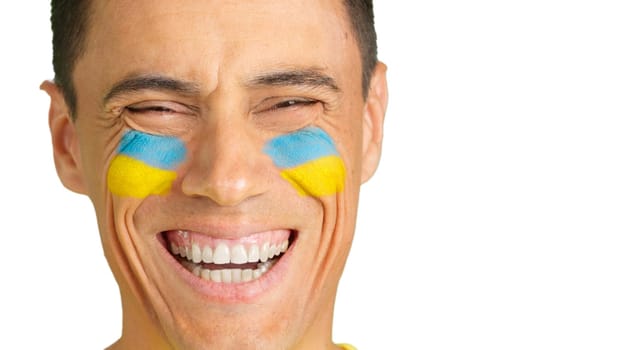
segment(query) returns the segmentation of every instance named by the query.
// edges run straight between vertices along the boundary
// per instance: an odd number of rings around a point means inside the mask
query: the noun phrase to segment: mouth
[[[291,230],[276,230],[257,233],[237,239],[218,239],[204,234],[183,230],[173,230],[162,233],[164,243],[169,253],[176,259],[178,263],[195,276],[203,280],[217,283],[236,284],[250,282],[260,279],[263,275],[267,274],[290,249],[296,237],[296,233]]]

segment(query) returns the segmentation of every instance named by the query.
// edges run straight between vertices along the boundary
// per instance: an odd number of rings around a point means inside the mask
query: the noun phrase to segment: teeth
[[[225,264],[229,263],[240,264],[258,262],[265,262],[279,255],[287,250],[289,246],[289,241],[284,241],[278,244],[271,244],[268,242],[263,243],[260,248],[257,244],[250,244],[247,249],[243,244],[237,244],[230,248],[226,243],[219,243],[214,250],[209,246],[205,246],[203,249],[196,243],[186,246],[180,246],[175,243],[171,242],[170,249],[173,255],[178,255],[196,264],[203,262],[206,263]]]
[[[203,262],[208,263],[212,263],[213,261],[213,257],[212,259],[213,253],[211,247],[207,246],[203,249],[202,256],[202,258]]]
[[[195,264],[198,263],[202,261],[202,252],[198,245],[196,244],[192,244],[192,260]]]
[[[201,248],[198,243],[189,244],[190,242],[181,245],[171,242],[170,247],[172,254],[186,258],[180,261],[183,266],[194,275],[206,280],[218,283],[239,283],[252,281],[259,278],[271,268],[275,262],[273,258],[280,255],[286,251],[289,246],[288,240],[275,244],[266,241],[260,245],[256,244],[250,244],[246,247],[242,244],[237,244],[230,247],[224,242],[219,243],[215,248],[208,246]],[[218,269],[212,270],[203,268],[201,263],[227,264],[231,263],[236,264],[257,263],[257,268],[253,269]]]
[[[213,258],[213,262],[216,264],[225,264],[230,263],[230,251],[227,245],[223,243],[220,243],[216,248],[214,251]]]
[[[251,269],[246,269],[242,270],[242,278],[241,276],[242,282],[247,282],[253,279],[253,270]]]
[[[269,251],[269,244],[270,243],[266,242],[262,245],[260,252],[260,258],[261,262],[265,262],[268,260],[269,256],[268,257]]]
[[[273,262],[269,261],[258,265],[258,269],[263,273],[265,273],[271,266],[272,268]]]
[[[274,257],[277,253],[278,251],[276,246],[275,245],[271,245],[269,249],[269,254],[268,254],[270,259]]]
[[[201,267],[198,265],[194,267],[192,271],[195,276],[200,276],[201,272]]]
[[[231,281],[234,283],[240,283],[242,279],[242,270],[240,269],[232,269],[231,272]]]
[[[181,257],[185,257],[187,256],[186,252],[186,248],[184,247],[179,247],[179,254]]]
[[[242,245],[240,244],[239,244],[234,246],[231,250],[231,263],[238,264],[243,264],[248,262],[248,257],[246,251]]]
[[[227,283],[231,283],[232,281],[232,269],[223,269],[222,271],[221,269],[222,282]]]
[[[252,244],[249,249],[248,256],[248,262],[258,262],[260,257],[259,254],[259,249],[258,245],[254,244]]]
[[[275,264],[272,260],[264,263],[259,263],[256,269],[223,269],[215,270],[203,269],[200,264],[195,264],[186,260],[181,261],[181,263],[186,269],[196,276],[208,281],[220,283],[237,283],[248,282],[260,278],[265,273]]]
[[[211,270],[210,273],[210,279],[215,282],[221,282],[221,270]]]

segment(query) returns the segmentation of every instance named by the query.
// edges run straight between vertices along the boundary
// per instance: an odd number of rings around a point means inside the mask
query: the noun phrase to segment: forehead
[[[358,49],[354,41],[345,9],[340,0],[303,1],[299,0],[227,1],[168,0],[164,1],[142,0],[100,0],[93,2],[84,56],[76,65],[76,74],[80,74],[78,68],[88,71],[90,80],[100,78],[104,80],[125,75],[154,70],[177,76],[194,77],[198,74],[208,74],[214,77],[234,73],[239,75],[256,70],[293,65],[311,66],[334,71],[333,75],[347,74],[358,66]]]
[[[300,29],[306,26],[331,25],[341,26],[341,21],[346,19],[347,13],[340,0],[243,0],[226,1],[218,0],[94,0],[91,9],[91,25],[107,31],[117,28],[126,34],[142,29],[157,30],[163,27],[168,27],[172,24],[178,24],[179,33],[188,32],[202,28],[213,30],[220,28],[225,32],[232,23],[239,35],[249,35],[249,28],[253,33],[267,29],[278,30],[290,28]],[[141,26],[147,23],[147,29]]]

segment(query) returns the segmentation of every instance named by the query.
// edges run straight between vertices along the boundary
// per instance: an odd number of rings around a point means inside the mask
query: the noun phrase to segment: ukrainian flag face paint
[[[281,176],[286,180],[291,183],[301,196],[307,195],[318,197],[334,194],[343,190],[345,181],[345,167],[342,160],[337,151],[333,140],[325,131],[318,127],[307,127],[293,133],[280,136],[269,141],[264,148],[264,152],[271,157],[275,165],[281,169]]]
[[[177,176],[175,169],[186,158],[186,148],[183,142],[175,137],[149,134],[134,130],[131,130],[124,134],[118,148],[118,153],[112,161],[108,171],[107,181],[109,189],[113,194],[126,197],[143,198],[153,194],[160,195],[168,192]]]

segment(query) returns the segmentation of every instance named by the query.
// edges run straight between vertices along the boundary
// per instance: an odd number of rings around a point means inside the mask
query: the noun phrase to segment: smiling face
[[[353,237],[359,186],[374,173],[379,157],[386,98],[384,66],[380,63],[372,78],[368,99],[363,99],[359,50],[340,1],[94,1],[84,54],[78,61],[73,76],[77,94],[76,122],[71,121],[61,93],[51,82],[42,86],[52,97],[50,119],[57,169],[64,184],[75,191],[89,195],[95,207],[105,253],[121,289],[124,314],[123,336],[116,345],[121,348],[248,349],[331,348],[332,311],[337,286]]]

